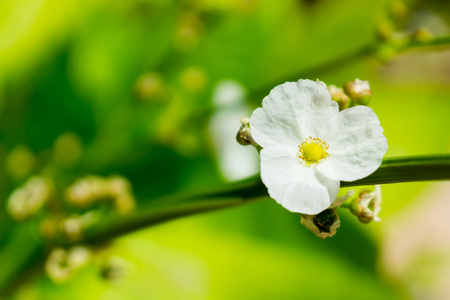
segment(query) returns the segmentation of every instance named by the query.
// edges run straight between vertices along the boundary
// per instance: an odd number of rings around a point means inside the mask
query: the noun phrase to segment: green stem
[[[342,182],[341,187],[366,185],[383,184],[422,181],[450,180],[450,154],[446,155],[426,156],[386,158],[383,162],[379,169],[369,176],[360,180],[352,182]]]
[[[446,35],[448,36],[443,36],[431,38],[430,39],[426,41],[422,41],[412,40],[406,45],[404,50],[421,47],[445,46],[450,46],[450,35]]]
[[[86,234],[82,243],[100,243],[136,230],[188,215],[230,207],[269,197],[265,186],[258,178],[243,182],[230,184],[219,189],[207,192],[175,195],[155,201],[148,207],[143,207],[133,214],[122,217],[114,216],[92,228]],[[450,180],[450,154],[448,155],[389,158],[385,159],[379,169],[366,178],[352,182],[341,182],[341,187],[346,187],[368,185],[421,181]]]

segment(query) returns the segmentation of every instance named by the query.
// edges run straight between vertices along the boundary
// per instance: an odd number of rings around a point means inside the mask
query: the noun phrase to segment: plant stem
[[[408,49],[422,47],[442,46],[450,46],[450,35],[446,35],[448,36],[444,36],[436,37],[432,38],[427,41],[417,41],[413,40],[408,43],[405,48],[405,50]]]
[[[354,186],[408,182],[425,181],[450,180],[450,154],[446,155],[430,156],[398,157],[396,158],[386,158],[380,167],[374,173],[367,177],[353,182],[341,182],[341,187]]]
[[[269,197],[266,188],[259,178],[231,184],[216,190],[201,193],[183,194],[167,197],[153,202],[151,206],[145,207],[130,215],[122,217],[114,216],[90,229],[81,243],[100,243],[133,231],[177,218],[202,212],[231,207]],[[385,159],[379,169],[366,178],[352,182],[341,182],[341,187],[421,181],[450,180],[450,155],[443,155],[439,156],[425,156],[390,158]]]

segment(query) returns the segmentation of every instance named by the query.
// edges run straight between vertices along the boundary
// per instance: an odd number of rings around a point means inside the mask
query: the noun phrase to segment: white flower
[[[339,112],[338,104],[332,100],[329,91],[319,83],[308,80],[300,80],[296,82],[289,82],[275,87],[263,101],[262,106],[254,111],[250,120],[252,137],[261,147],[261,177],[268,190],[270,196],[287,209],[293,212],[315,215],[330,207],[336,198],[340,185],[340,181],[353,181],[366,177],[375,171],[380,165],[388,146],[377,116],[371,109],[365,106],[356,106]]]

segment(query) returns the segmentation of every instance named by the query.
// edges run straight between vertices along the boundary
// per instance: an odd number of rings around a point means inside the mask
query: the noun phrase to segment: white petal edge
[[[314,215],[319,213],[328,208],[334,201],[337,195],[341,183],[337,180],[331,180],[316,171],[314,167],[306,167],[298,161],[297,152],[295,148],[285,147],[277,148],[266,148],[261,151],[261,179],[268,189],[269,195],[281,205],[289,211],[303,214]]]
[[[317,170],[330,179],[344,181],[353,181],[364,178],[373,173],[379,167],[388,148],[387,141],[377,116],[370,107],[362,106],[358,106],[344,110],[329,120],[328,125],[323,127],[324,131],[320,135],[329,144],[329,156],[317,166]]]
[[[309,80],[300,80],[297,82],[287,82],[274,88],[263,100],[262,107],[255,110],[250,119],[250,124],[253,138],[260,146],[265,147],[283,145],[297,145],[302,142],[309,136],[316,137],[318,128],[325,120],[329,119],[334,115],[338,114],[338,107],[337,103],[331,100],[330,94],[326,88],[319,83]]]

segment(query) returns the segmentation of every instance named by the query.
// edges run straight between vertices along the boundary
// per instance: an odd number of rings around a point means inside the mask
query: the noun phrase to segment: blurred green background
[[[140,231],[93,248],[88,264],[62,280],[49,276],[40,253],[26,250],[30,243],[41,245],[43,232],[52,221],[93,211],[100,211],[100,216],[117,213],[109,207],[77,208],[67,203],[65,191],[76,180],[92,174],[105,177],[118,174],[130,181],[139,210],[159,197],[177,192],[209,188],[257,174],[258,162],[256,150],[237,145],[234,139],[241,116],[249,116],[275,85],[304,78],[339,85],[356,78],[369,80],[374,94],[371,105],[379,117],[389,143],[388,156],[448,153],[450,148],[450,50],[448,45],[421,47],[435,37],[449,36],[450,6],[447,1],[420,1],[242,0],[133,0],[129,1],[83,0],[1,0],[0,5],[0,130],[0,280],[6,283],[4,297],[10,299],[404,299],[449,299],[450,289],[445,283],[450,280],[450,206],[450,185],[443,183],[412,183],[383,186],[382,223],[361,224],[345,210],[341,214],[341,227],[335,237],[322,241],[301,226],[298,215],[290,213],[269,199],[229,209],[184,218]],[[35,216],[24,221],[13,220],[6,210],[7,199],[34,174],[53,179],[57,197]],[[34,262],[21,269],[14,264],[24,257]],[[406,50],[409,36],[418,46]],[[43,245],[45,255],[52,249]]]

